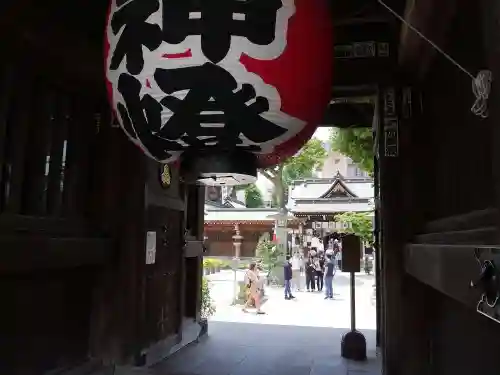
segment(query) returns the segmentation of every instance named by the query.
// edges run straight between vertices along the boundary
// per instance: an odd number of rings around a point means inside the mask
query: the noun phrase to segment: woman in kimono
[[[258,275],[258,271],[256,267],[256,263],[251,263],[245,274],[245,281],[247,292],[247,300],[242,310],[244,312],[248,312],[247,308],[251,306],[252,302],[253,301],[257,310],[257,314],[265,314],[261,309],[261,281]]]

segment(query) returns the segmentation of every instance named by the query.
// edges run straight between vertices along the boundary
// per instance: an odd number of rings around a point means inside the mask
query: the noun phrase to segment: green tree
[[[370,213],[349,212],[344,212],[344,213],[335,215],[335,220],[339,222],[349,223],[351,228],[346,228],[344,232],[354,234],[358,236],[362,239],[364,243],[371,243],[373,240],[373,224],[372,217]]]
[[[260,170],[261,174],[267,178],[274,185],[273,198],[273,204],[280,208],[284,208],[286,204],[286,196],[289,185],[291,181],[304,178],[312,177],[314,171],[322,166],[327,154],[321,141],[312,137],[296,155],[288,159],[282,163],[274,167]]]
[[[332,128],[330,138],[332,149],[351,158],[358,166],[360,168],[372,175],[373,175],[374,163],[374,143],[372,129],[368,128],[350,128],[338,129]]]
[[[247,207],[250,208],[257,208],[264,207],[264,203],[262,194],[260,190],[256,185],[257,184],[250,184],[245,187],[245,202]]]
[[[281,258],[284,254],[283,252],[279,251],[277,246],[267,238],[261,237],[257,245],[256,250],[256,256],[261,259],[262,264],[265,268],[267,272],[267,277],[268,281],[271,273],[281,262]]]

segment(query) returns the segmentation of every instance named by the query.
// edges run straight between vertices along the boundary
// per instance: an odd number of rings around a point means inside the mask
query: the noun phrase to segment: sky
[[[272,183],[268,181],[265,177],[259,174],[256,184],[261,191],[263,195],[264,200],[270,200],[271,191],[273,186]],[[313,137],[321,140],[322,141],[326,141],[329,137],[330,127],[319,127],[314,134]]]
[[[323,141],[325,141],[329,139],[330,129],[332,128],[328,127],[319,127],[314,134],[313,137],[317,138]]]

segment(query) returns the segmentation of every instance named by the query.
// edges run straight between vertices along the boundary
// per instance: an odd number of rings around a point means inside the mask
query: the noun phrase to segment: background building
[[[365,178],[369,177],[369,174],[360,168],[348,157],[336,151],[332,150],[329,142],[324,142],[325,147],[328,151],[328,155],[324,162],[323,167],[317,172],[317,176],[321,178],[332,178],[338,173],[347,178],[359,177],[363,177]]]

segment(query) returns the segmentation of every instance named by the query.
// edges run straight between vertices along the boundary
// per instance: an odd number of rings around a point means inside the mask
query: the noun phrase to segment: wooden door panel
[[[157,239],[156,248],[156,258],[154,264],[146,265],[145,274],[145,299],[144,326],[147,333],[146,344],[151,344],[156,341],[160,341],[178,332],[181,325],[182,311],[180,294],[181,290],[183,273],[182,269],[184,260],[183,255],[184,236],[183,229],[183,220],[184,212],[156,206],[149,206],[147,216],[147,230],[156,232]]]

